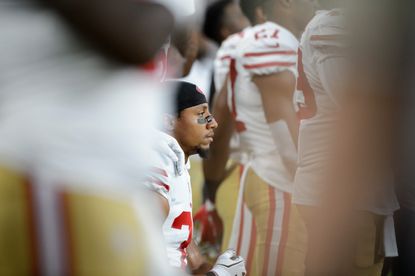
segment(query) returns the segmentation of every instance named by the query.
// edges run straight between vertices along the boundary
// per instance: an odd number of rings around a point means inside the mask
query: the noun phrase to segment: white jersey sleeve
[[[179,159],[184,159],[180,156],[180,147],[174,139],[168,135],[161,132],[157,130],[156,135],[157,142],[156,142],[153,157],[150,161],[151,165],[144,183],[147,188],[159,194],[164,197],[169,201],[171,200],[170,187],[171,178],[175,175],[174,169],[177,165]],[[176,153],[172,148],[174,147],[178,152]]]
[[[266,23],[252,28],[251,38],[243,46],[240,54],[241,66],[252,75],[267,75],[289,70],[297,77],[297,55],[298,41],[292,34],[285,29],[271,22]]]
[[[229,72],[230,64],[231,59],[234,58],[235,54],[236,48],[243,37],[243,32],[235,34],[228,37],[221,45],[217,53],[216,57],[214,61],[214,82],[216,91],[220,91],[224,84],[227,76]]]
[[[344,57],[344,52],[348,45],[347,40],[347,36],[344,25],[344,18],[340,10],[333,10],[329,11],[323,11],[317,14],[314,25],[312,23],[302,39],[307,39],[310,46],[316,55],[314,58],[316,63],[321,63],[327,59],[338,57]]]
[[[327,91],[333,102],[337,107],[339,106],[336,92],[341,91],[342,80],[344,75],[343,71],[346,67],[345,51],[348,46],[347,39],[347,35],[344,27],[343,16],[340,10],[330,10],[332,11],[322,12],[317,15],[315,24],[310,25],[309,29],[304,36],[303,39],[308,41],[301,42],[301,46],[308,54],[308,56],[312,55],[312,64],[314,64],[315,70],[319,77],[323,89]]]
[[[166,171],[165,170],[161,168],[159,168],[163,166],[153,166],[150,170],[149,175],[145,182],[145,186],[151,190],[159,194],[169,200],[169,193],[170,187],[168,183],[168,175]]]

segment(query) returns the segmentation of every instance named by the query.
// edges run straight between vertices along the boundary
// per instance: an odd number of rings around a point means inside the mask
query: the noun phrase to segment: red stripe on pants
[[[240,255],[241,253],[241,247],[243,235],[244,215],[244,202],[242,199],[241,206],[240,218],[240,223],[238,237],[237,250],[237,254]]]
[[[266,238],[266,242],[264,258],[263,272],[262,276],[267,276],[268,270],[269,259],[270,247],[272,239],[273,232],[276,207],[274,189],[271,187],[268,188],[269,194],[269,202],[270,206],[268,224],[268,229]]]

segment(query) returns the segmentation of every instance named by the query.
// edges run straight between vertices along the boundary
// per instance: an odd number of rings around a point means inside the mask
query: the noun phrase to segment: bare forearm
[[[274,74],[263,76],[255,76],[253,80],[260,92],[265,115],[266,120],[269,125],[280,120],[285,121],[290,132],[291,137],[294,144],[297,145],[298,135],[298,125],[293,103],[293,95],[295,88],[295,84],[296,84],[294,75],[289,70]]]

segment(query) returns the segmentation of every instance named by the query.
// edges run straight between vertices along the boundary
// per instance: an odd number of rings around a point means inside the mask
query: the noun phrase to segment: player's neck
[[[298,28],[297,27],[291,16],[290,16],[287,14],[281,13],[280,15],[272,20],[269,20],[287,29],[288,30],[298,39],[301,37],[302,29]]]

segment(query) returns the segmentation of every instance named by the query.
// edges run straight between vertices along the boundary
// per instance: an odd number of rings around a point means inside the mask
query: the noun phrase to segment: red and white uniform
[[[252,81],[253,75],[267,75],[289,70],[297,77],[297,55],[298,41],[293,34],[283,27],[271,22],[267,22],[249,29],[243,33],[243,37],[238,46],[235,60],[230,63],[230,89],[228,95],[228,105],[236,121],[236,129],[239,135],[241,147],[249,154],[253,169],[257,174],[272,186],[291,193],[293,176],[284,165],[278,150],[279,145],[275,143],[265,117],[260,92]],[[291,142],[291,159],[296,161],[296,153],[295,146]],[[287,127],[287,137],[291,137]]]
[[[237,207],[230,244],[230,248],[235,248],[239,254],[247,260],[247,273],[256,274],[273,275],[282,268],[281,263],[288,226],[287,221],[289,216],[290,194],[292,190],[293,173],[284,165],[283,158],[280,153],[283,148],[288,153],[283,157],[289,159],[291,164],[297,159],[295,147],[291,139],[288,128],[285,129],[289,147],[282,148],[273,137],[265,117],[264,109],[260,92],[252,80],[255,75],[270,75],[289,70],[297,78],[297,57],[298,41],[294,35],[283,27],[271,22],[267,22],[247,29],[242,34],[242,38],[237,45],[234,58],[230,63],[228,89],[228,106],[236,122],[236,130],[238,134],[241,151],[247,154],[248,160],[244,167],[244,171],[242,175]],[[247,198],[245,192],[255,190],[259,191],[252,197]],[[261,259],[265,261],[261,268],[259,264]],[[252,177],[252,170],[259,178]],[[253,267],[257,267],[257,271],[253,271]]]
[[[231,35],[227,39],[223,41],[217,53],[214,63],[214,83],[216,91],[221,92],[222,87],[229,81],[229,72],[230,68],[231,60],[235,60],[237,51],[237,47],[243,38],[244,34],[249,28],[248,26],[241,32]],[[240,148],[239,137],[237,134],[234,134],[231,139],[230,144],[231,154],[230,158],[241,163],[246,162],[246,153]]]
[[[234,34],[225,39],[218,50],[214,62],[214,83],[216,91],[220,91],[223,86],[224,85],[229,72],[231,59],[234,59],[236,54],[236,49],[240,41],[242,40],[244,31],[246,31],[249,27],[243,31],[239,33]]]
[[[193,220],[192,217],[192,194],[190,180],[190,176],[188,172],[189,167],[184,163],[184,153],[175,139],[167,134],[160,133],[159,142],[170,146],[167,148],[158,149],[157,157],[153,160],[151,173],[146,183],[147,187],[165,197],[169,204],[169,212],[163,224],[163,235],[165,240],[169,262],[171,266],[185,268],[187,264],[186,255],[186,249],[192,239]],[[177,160],[173,160],[171,155],[172,149],[177,156]]]

